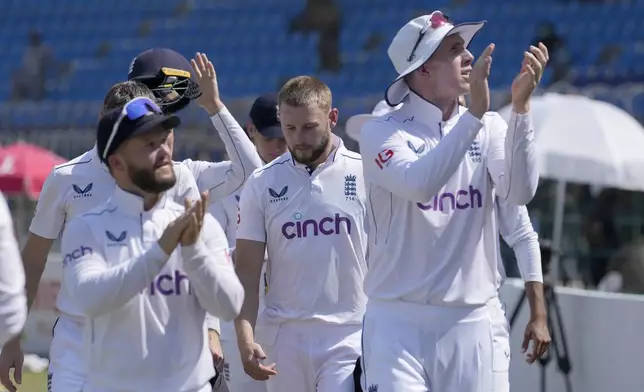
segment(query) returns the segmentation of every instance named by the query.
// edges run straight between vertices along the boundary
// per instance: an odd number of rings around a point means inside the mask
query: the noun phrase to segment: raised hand
[[[492,54],[495,48],[495,44],[489,44],[479,57],[474,65],[470,74],[470,113],[480,119],[490,109],[490,94],[488,80],[490,74],[492,61]]]
[[[522,114],[529,112],[529,101],[535,89],[540,82],[549,59],[548,49],[541,41],[537,46],[530,46],[528,51],[524,51],[524,58],[521,65],[521,70],[514,80],[511,87],[513,108],[515,112]]]
[[[215,68],[205,53],[200,53],[198,52],[190,62],[195,72],[195,79],[201,90],[202,94],[197,100],[198,104],[207,111],[210,116],[212,116],[219,112],[224,106],[220,99],[219,90]]]

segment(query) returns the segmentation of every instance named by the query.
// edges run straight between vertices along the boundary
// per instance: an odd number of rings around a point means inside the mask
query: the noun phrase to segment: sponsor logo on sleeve
[[[386,166],[387,166],[390,160],[394,155],[394,151],[390,149],[386,149],[378,153],[378,154],[375,160],[376,163],[379,168],[382,169]]]

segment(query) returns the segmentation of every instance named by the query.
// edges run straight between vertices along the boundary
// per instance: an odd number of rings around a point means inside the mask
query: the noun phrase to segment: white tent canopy
[[[584,96],[550,94],[532,98],[531,109],[535,130],[540,173],[541,177],[578,183],[590,184],[629,190],[644,190],[644,127],[626,112],[617,107],[605,102],[592,100]],[[507,106],[498,111],[507,122],[510,115],[511,106]]]

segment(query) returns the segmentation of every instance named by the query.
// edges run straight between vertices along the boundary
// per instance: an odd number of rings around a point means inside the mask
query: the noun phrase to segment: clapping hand
[[[522,114],[529,112],[529,101],[532,94],[541,80],[549,58],[548,48],[541,42],[536,46],[530,46],[528,51],[524,51],[524,58],[521,65],[521,70],[514,80],[511,87],[513,108],[515,112]]]

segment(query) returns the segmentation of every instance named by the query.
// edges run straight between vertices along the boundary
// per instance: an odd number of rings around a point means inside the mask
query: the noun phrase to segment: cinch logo
[[[323,235],[327,236],[341,233],[342,222],[346,228],[346,233],[351,234],[351,222],[349,218],[340,216],[337,212],[334,217],[324,217],[317,221],[313,219],[301,220],[303,217],[301,213],[296,213],[293,218],[296,222],[286,222],[282,227],[282,233],[286,239],[303,238],[314,236]]]
[[[74,184],[72,186],[73,189],[76,194],[72,197],[75,199],[90,197],[93,195],[89,192],[91,191],[93,187],[93,183],[89,183],[85,188],[80,188],[78,185]]]
[[[177,295],[182,295],[186,294],[191,295],[192,291],[189,282],[188,277],[180,272],[179,270],[175,270],[170,274],[162,274],[156,277],[150,285],[148,289],[151,296],[158,295],[166,296]]]
[[[454,193],[447,192],[434,196],[431,203],[427,204],[417,203],[418,207],[423,210],[443,211],[471,209],[476,208],[482,208],[482,196],[479,190],[470,185],[468,190],[459,190]]]
[[[69,253],[64,256],[63,261],[63,267],[65,267],[70,263],[74,261],[79,259],[88,254],[93,254],[93,250],[91,247],[83,246],[79,247],[81,248],[76,249]]]

